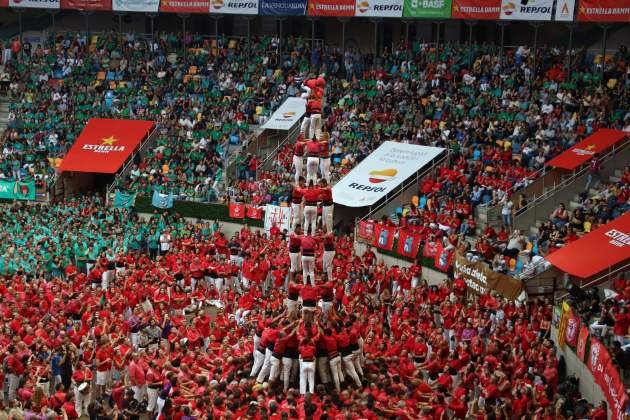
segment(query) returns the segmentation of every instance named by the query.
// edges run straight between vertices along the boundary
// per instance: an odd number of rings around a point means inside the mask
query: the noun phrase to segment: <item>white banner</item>
[[[351,207],[360,207],[372,205],[385,196],[401,183],[412,176],[446,149],[441,148],[415,145],[388,141],[383,144],[360,163],[333,187],[333,199],[335,203]]]
[[[403,0],[356,0],[355,16],[360,17],[402,17],[403,7]]]
[[[290,225],[292,214],[292,207],[283,207],[272,205],[267,205],[265,209],[264,229],[267,234],[269,234],[270,230],[274,225],[278,227],[282,233],[283,229],[284,230],[290,231]]]
[[[304,114],[306,109],[306,100],[298,97],[288,97],[285,101],[271,116],[267,122],[263,125],[262,129],[290,130],[293,125],[297,123]]]
[[[552,16],[552,12],[554,0],[502,0],[500,19],[505,20],[543,21],[550,21]]]
[[[252,15],[258,14],[258,0],[210,0],[210,13],[219,14],[229,14]]]
[[[112,11],[138,12],[158,12],[160,0],[112,0]]]
[[[17,8],[33,8],[56,9],[60,9],[60,0],[9,0],[9,6]]]
[[[556,21],[574,21],[575,0],[558,0],[556,5],[555,16]]]

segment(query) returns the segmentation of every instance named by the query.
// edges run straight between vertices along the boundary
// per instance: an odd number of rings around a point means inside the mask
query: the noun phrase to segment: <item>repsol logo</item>
[[[362,191],[377,192],[382,192],[386,190],[386,188],[384,187],[374,187],[357,183],[350,183],[349,187],[358,190]]]
[[[542,14],[546,14],[551,13],[551,7],[547,7],[547,6],[543,7],[531,6],[521,6],[520,9],[521,13]]]
[[[374,5],[373,7],[374,11],[379,11],[383,12],[390,11],[402,11],[402,5]]]
[[[255,8],[257,3],[253,2],[227,2],[226,5],[227,7],[234,8],[242,9],[249,8]]]

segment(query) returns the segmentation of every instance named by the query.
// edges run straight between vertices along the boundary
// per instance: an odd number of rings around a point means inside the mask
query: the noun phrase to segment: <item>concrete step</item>
[[[621,177],[617,176],[610,176],[609,179],[611,183],[617,183],[621,181]]]
[[[568,209],[572,211],[582,206],[580,202],[572,201],[570,201],[568,207]]]
[[[614,176],[620,178],[623,176],[624,172],[624,170],[622,169],[615,169],[614,172]]]

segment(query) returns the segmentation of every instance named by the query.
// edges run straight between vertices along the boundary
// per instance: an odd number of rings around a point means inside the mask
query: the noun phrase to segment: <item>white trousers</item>
[[[75,403],[75,408],[80,418],[83,414],[87,414],[88,406],[91,401],[91,393],[85,394],[81,393],[75,385],[74,389]]]
[[[299,303],[295,300],[287,299],[286,302],[287,312],[287,316],[290,317],[295,313],[297,312],[298,304]]]
[[[257,382],[262,384],[269,375],[271,367],[272,352],[268,347],[265,351],[262,367],[257,377]]]
[[[360,387],[362,386],[361,381],[359,377],[355,368],[354,361],[354,355],[350,354],[342,358],[344,369],[347,375],[350,376],[357,386]]]
[[[333,228],[333,217],[334,205],[330,205],[328,206],[323,206],[322,209],[322,224],[324,229],[326,233],[328,233],[332,232]]]
[[[147,388],[148,403],[147,406],[147,412],[151,413],[155,411],[157,404],[157,400],[159,392],[159,389],[149,388]]]
[[[308,186],[311,180],[317,185],[317,172],[319,165],[319,158],[310,156],[307,158],[306,173],[306,182]]]
[[[317,207],[310,205],[304,207],[304,234],[314,236],[316,230],[317,214]]]
[[[295,231],[295,227],[300,223],[302,222],[303,214],[302,204],[291,203],[292,212],[291,231]]]
[[[254,352],[253,357],[254,355],[254,361],[250,375],[250,377],[253,377],[258,375],[264,363],[265,358],[265,354],[255,349]]]
[[[302,120],[300,130],[300,132],[304,137],[306,139],[312,138],[310,136],[310,131],[311,121],[310,117],[305,116]]]
[[[134,399],[139,402],[142,402],[146,394],[147,390],[147,386],[145,385],[134,385],[136,386],[131,386],[132,391],[133,389],[134,395]]]
[[[293,157],[293,166],[295,171],[294,180],[295,178],[295,183],[298,184],[299,180],[300,177],[303,176],[304,164],[303,156],[299,156],[295,155]]]
[[[285,392],[289,388],[290,381],[294,380],[297,374],[298,369],[297,368],[298,364],[296,359],[286,357],[282,357],[282,379]]]
[[[310,125],[309,129],[310,133],[309,138],[313,138],[314,137],[318,139],[318,141],[321,137],[322,132],[321,131],[321,114],[319,113],[317,114],[311,114],[310,119]]]
[[[311,277],[310,278],[310,284],[315,285],[315,256],[306,256],[302,255],[302,266],[303,280],[304,284],[307,284],[307,276]]]
[[[290,271],[291,273],[295,273],[299,271],[300,267],[300,253],[294,253],[290,252],[289,254],[290,260]]]
[[[307,391],[312,394],[315,392],[315,363],[312,361],[304,361],[300,359],[300,394],[305,395]]]
[[[19,385],[20,379],[20,375],[10,374],[8,376],[8,395],[9,401],[12,401],[16,399],[16,393]]]
[[[101,282],[101,286],[102,290],[107,290],[109,289],[109,285],[111,284],[115,277],[115,270],[108,270],[103,272]]]
[[[281,360],[272,355],[270,361],[270,367],[269,380],[270,382],[276,380],[280,375],[280,364]]]
[[[338,355],[329,360],[330,369],[335,388],[339,393],[340,390],[340,384],[344,381],[344,377],[342,369],[342,363],[340,355]]]
[[[326,322],[328,319],[328,317],[333,305],[333,302],[325,301],[324,301],[323,300],[319,302],[320,309],[321,307],[323,321]]]
[[[327,182],[330,183],[330,173],[331,159],[330,157],[324,158],[320,158],[320,171],[322,178],[326,179]]]
[[[326,249],[323,253],[322,263],[323,269],[323,271],[327,273],[328,279],[328,280],[332,280],[333,266],[333,260],[335,255],[335,251],[326,251]]]

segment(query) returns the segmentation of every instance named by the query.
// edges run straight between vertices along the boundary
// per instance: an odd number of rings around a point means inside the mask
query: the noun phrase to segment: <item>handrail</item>
[[[582,286],[580,287],[583,289],[588,287],[593,286],[600,282],[607,277],[609,277],[619,272],[623,271],[627,271],[630,267],[630,262],[622,266],[617,268],[616,269],[605,274],[601,276]],[[569,294],[568,292],[557,299],[558,301],[562,300],[567,297]]]
[[[415,177],[411,177],[410,181],[401,183],[398,193],[390,197],[386,194],[384,201],[379,205],[375,208],[370,210],[366,215],[359,219],[359,221],[363,221],[370,218],[377,212],[387,205],[395,198],[402,193],[411,185],[424,177],[429,173],[433,171],[443,163],[450,158],[450,149],[445,149],[446,153],[438,160],[433,162],[430,167],[425,170],[421,173],[416,175]]]
[[[276,147],[269,153],[267,155],[263,161],[261,161],[260,166],[262,168],[267,164],[270,159],[275,159],[278,152],[289,140],[300,128],[300,125],[298,121],[287,133],[287,134],[282,141],[278,143]]]
[[[512,198],[515,193],[525,188],[540,179],[540,176],[546,174],[547,165],[546,164],[541,168],[539,169],[532,174],[523,178],[523,180],[527,179],[531,179],[532,183],[525,185],[527,186],[521,186],[518,190],[513,186],[506,190],[505,192],[508,198]],[[496,204],[491,207],[485,206],[486,212],[490,213],[503,205],[500,204]]]
[[[127,170],[134,161],[137,155],[143,148],[153,137],[157,132],[159,124],[156,123],[154,126],[152,131],[147,135],[145,139],[141,141],[139,145],[134,152],[127,158],[126,162],[122,168],[118,173],[115,178],[113,182],[108,186],[107,191],[108,194],[112,192],[115,188],[119,179]]]
[[[557,194],[559,190],[563,189],[573,183],[573,181],[587,173],[589,166],[584,164],[578,171],[574,171],[572,175],[562,180],[560,183],[556,184],[547,191],[537,196],[536,195],[523,207],[519,209],[519,214],[515,216],[515,220],[526,212],[551,196]],[[604,163],[613,157],[628,145],[629,142],[625,141],[618,147],[612,146],[611,150],[610,150],[601,157],[601,162]]]

